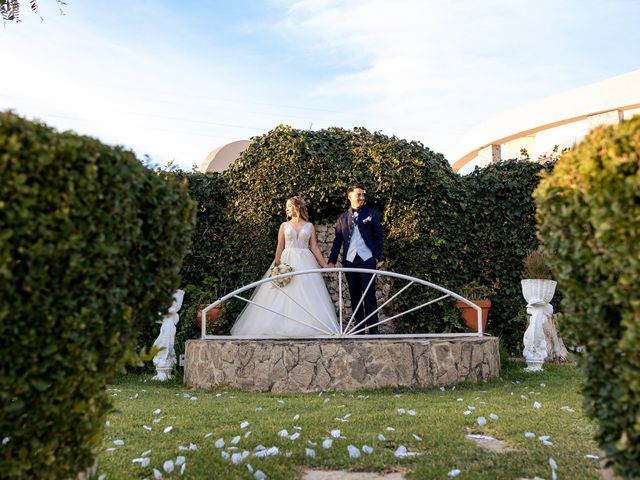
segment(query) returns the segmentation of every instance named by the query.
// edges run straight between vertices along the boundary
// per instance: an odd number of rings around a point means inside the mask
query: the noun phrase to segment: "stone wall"
[[[476,382],[499,376],[500,368],[497,337],[417,337],[370,339],[356,337],[336,339],[264,340],[256,341],[227,339],[221,340],[189,340],[186,344],[185,367],[185,382],[188,387],[199,388],[226,386],[249,391],[286,391],[307,392],[331,390],[342,391],[386,387],[428,387],[450,385],[465,381]]]

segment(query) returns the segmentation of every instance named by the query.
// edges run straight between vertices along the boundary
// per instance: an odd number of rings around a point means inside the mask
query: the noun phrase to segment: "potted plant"
[[[556,289],[557,282],[552,279],[551,272],[546,262],[545,256],[543,252],[539,250],[532,250],[523,258],[523,278],[521,282],[523,294],[528,303],[532,299],[540,299],[547,303],[551,302]]]
[[[185,289],[190,296],[191,302],[195,307],[194,312],[195,325],[200,333],[202,326],[202,310],[219,298],[225,295],[224,290],[219,296],[219,288],[220,284],[218,278],[208,277],[203,281],[202,286],[190,285]],[[223,322],[225,314],[225,305],[221,304],[206,312],[207,333],[222,334],[224,329]]]
[[[477,281],[473,281],[462,288],[459,294],[482,309],[482,331],[485,332],[486,325],[488,317],[488,313],[491,306],[490,298],[495,294],[495,291],[489,287],[481,284]],[[461,301],[457,301],[455,306],[460,308],[462,317],[463,317],[468,328],[474,331],[478,331],[478,323],[477,310],[471,306]]]

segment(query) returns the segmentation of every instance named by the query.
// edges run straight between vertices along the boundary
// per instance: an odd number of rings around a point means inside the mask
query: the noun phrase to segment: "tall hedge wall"
[[[169,175],[154,173],[143,166],[130,151],[105,145],[94,139],[69,132],[59,133],[40,123],[27,121],[10,113],[0,113],[0,324],[0,338],[4,339],[0,355],[0,430],[4,439],[0,454],[0,470],[3,478],[69,478],[91,465],[100,441],[104,418],[111,405],[104,386],[130,359],[139,331],[149,331],[171,303],[172,292],[180,283],[179,268],[189,244],[194,208],[184,185]]]
[[[544,179],[536,192],[541,243],[551,258],[551,268],[565,294],[563,302],[565,327],[587,351],[581,360],[588,379],[583,387],[586,413],[598,421],[597,440],[620,474],[627,478],[640,478],[640,202],[640,115],[625,123],[592,131],[583,143],[562,157],[552,175]]]

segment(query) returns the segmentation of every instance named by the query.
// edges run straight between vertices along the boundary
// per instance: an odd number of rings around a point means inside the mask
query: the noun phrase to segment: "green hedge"
[[[95,451],[100,443],[104,418],[111,405],[104,386],[131,358],[139,331],[150,331],[170,304],[173,290],[180,284],[179,271],[181,260],[188,247],[194,208],[185,187],[169,175],[151,172],[136,159],[134,154],[119,147],[109,147],[92,138],[68,132],[60,133],[7,112],[0,114],[0,314],[0,336],[5,344],[0,351],[0,431],[5,440],[0,448],[0,468],[3,478],[70,478],[93,463]]]
[[[640,116],[620,125],[596,129],[576,148],[562,157],[552,175],[543,180],[536,192],[541,243],[549,256],[552,270],[564,293],[564,326],[586,350],[581,362],[586,372],[587,380],[583,388],[586,412],[598,421],[597,440],[620,474],[628,478],[640,477],[640,210]]]

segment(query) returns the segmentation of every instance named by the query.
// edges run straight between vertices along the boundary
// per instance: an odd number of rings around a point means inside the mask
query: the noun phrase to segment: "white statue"
[[[523,354],[527,364],[526,371],[543,371],[542,365],[548,354],[544,330],[545,323],[549,321],[553,313],[553,306],[548,303],[552,300],[557,282],[551,280],[531,279],[521,280],[523,295],[527,302],[527,312],[530,316],[529,325],[525,332],[523,341],[524,345]]]
[[[155,341],[154,346],[165,348],[156,354],[153,359],[157,374],[151,379],[161,381],[165,381],[171,378],[171,374],[173,367],[176,363],[176,356],[174,347],[176,331],[176,326],[179,320],[179,316],[177,313],[181,307],[185,292],[179,289],[173,295],[173,302],[168,311],[161,322],[161,326],[159,335]]]

